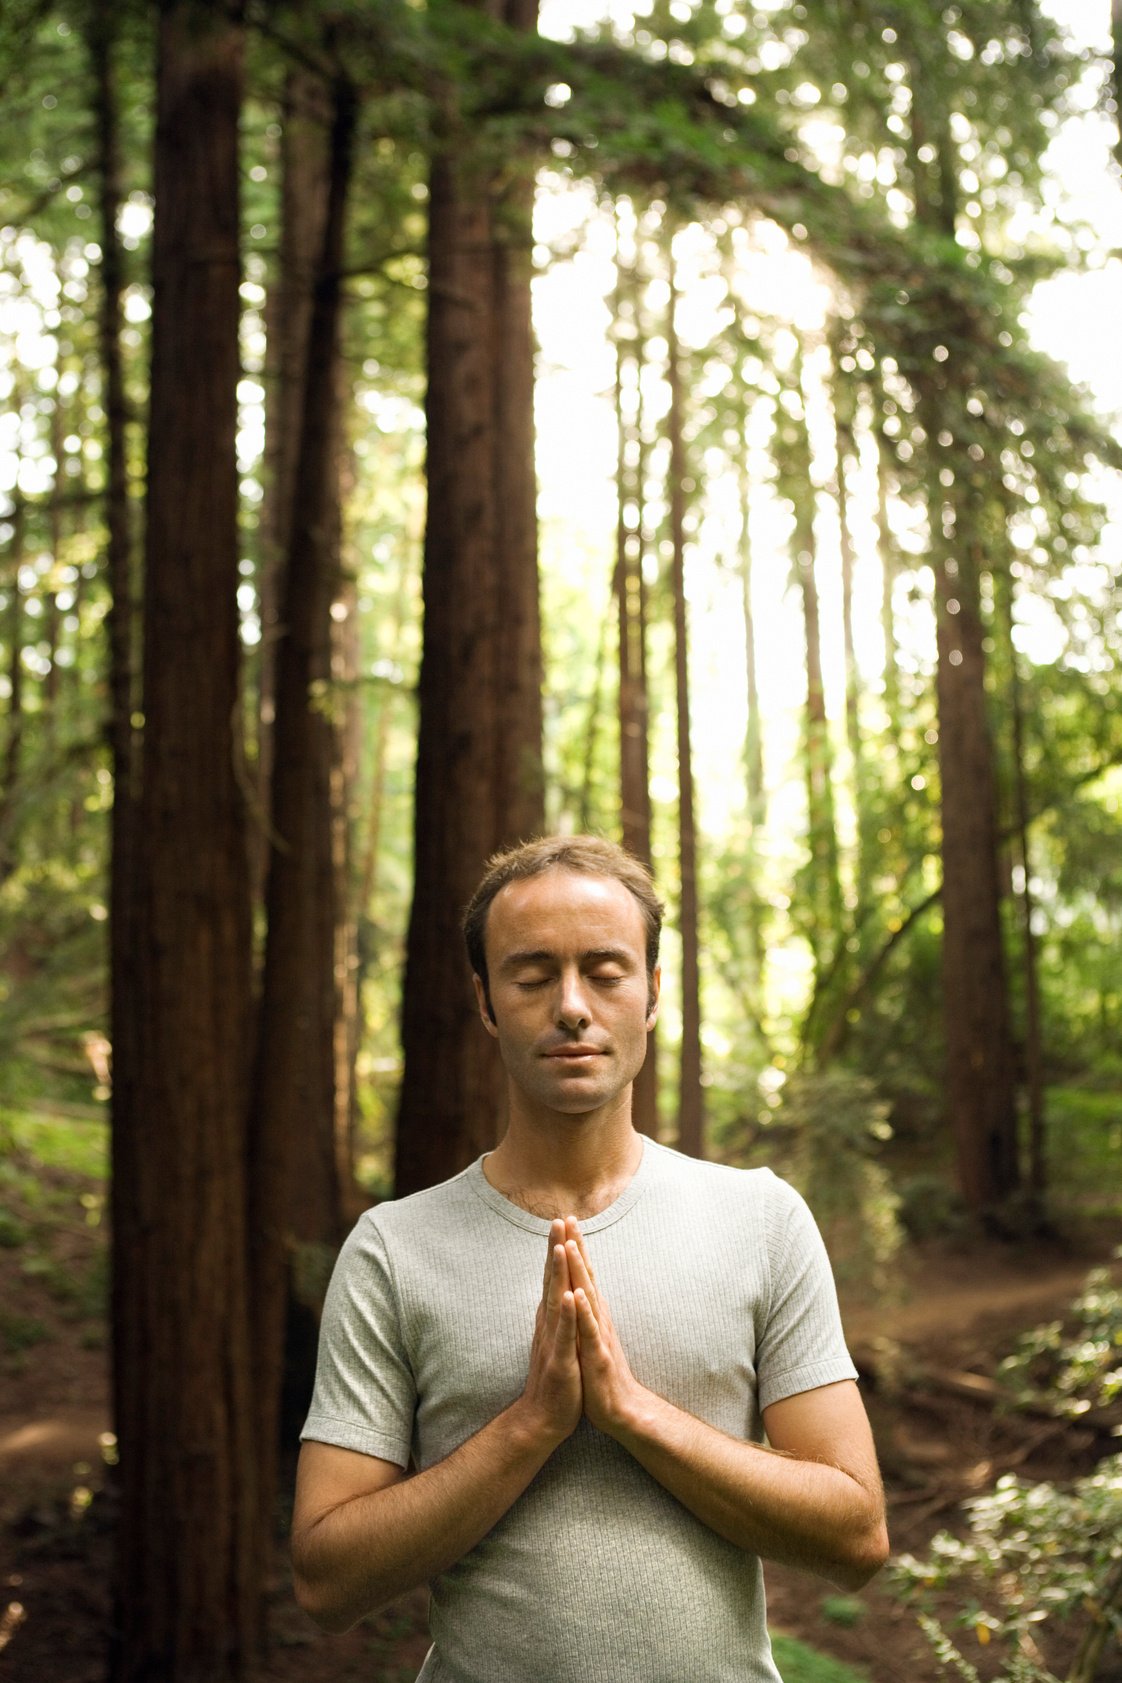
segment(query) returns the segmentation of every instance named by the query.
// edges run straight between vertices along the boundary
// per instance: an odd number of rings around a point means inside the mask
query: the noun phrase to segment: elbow
[[[353,1595],[346,1592],[342,1575],[329,1561],[318,1557],[317,1551],[309,1545],[309,1532],[293,1535],[291,1552],[294,1596],[301,1610],[320,1630],[328,1634],[343,1634],[354,1626],[366,1613],[377,1609],[365,1606],[357,1606]]]
[[[343,1634],[357,1622],[357,1616],[332,1602],[329,1586],[314,1584],[297,1571],[294,1575],[294,1590],[297,1603],[308,1618],[322,1631],[328,1634]]]
[[[829,1577],[838,1587],[847,1591],[858,1591],[871,1581],[888,1559],[890,1548],[887,1526],[881,1515],[854,1539],[844,1558],[839,1560]]]

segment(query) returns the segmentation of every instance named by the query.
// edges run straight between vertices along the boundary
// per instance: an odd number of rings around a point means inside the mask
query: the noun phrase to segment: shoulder
[[[402,1198],[386,1200],[370,1207],[359,1216],[341,1247],[338,1268],[362,1270],[367,1267],[393,1274],[395,1259],[401,1255],[424,1254],[437,1235],[466,1231],[479,1204],[469,1186],[470,1169],[447,1181]]]
[[[744,1168],[695,1158],[650,1140],[647,1147],[652,1153],[652,1182],[676,1193],[696,1194],[721,1204],[729,1204],[784,1218],[794,1209],[805,1205],[801,1196],[791,1184],[766,1167]]]
[[[360,1216],[353,1232],[376,1232],[387,1240],[405,1237],[462,1217],[477,1206],[478,1201],[471,1189],[471,1179],[478,1166],[474,1164],[448,1180],[404,1197],[386,1200],[374,1205]]]
[[[695,1159],[652,1141],[651,1180],[655,1205],[667,1213],[668,1218],[686,1220],[695,1231],[726,1235],[760,1248],[769,1259],[769,1268],[779,1267],[794,1245],[797,1249],[804,1240],[814,1244],[818,1230],[807,1204],[795,1187],[768,1167],[745,1168]]]

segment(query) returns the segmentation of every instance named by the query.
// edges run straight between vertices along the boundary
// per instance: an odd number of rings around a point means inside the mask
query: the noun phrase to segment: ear
[[[497,1037],[497,1028],[495,1024],[488,1005],[485,987],[481,977],[473,972],[473,981],[480,1017],[486,1030],[493,1036]]]
[[[649,1008],[646,1021],[647,1032],[651,1032],[657,1020],[661,980],[661,967],[657,965],[649,977]]]

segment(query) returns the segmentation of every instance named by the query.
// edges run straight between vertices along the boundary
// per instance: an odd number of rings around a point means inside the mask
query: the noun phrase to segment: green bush
[[[1060,1320],[1039,1327],[1022,1337],[1015,1352],[1001,1363],[998,1377],[1007,1387],[1015,1404],[1033,1406],[1075,1419],[1092,1408],[1106,1408],[1122,1395],[1122,1290],[1113,1283],[1107,1269],[1097,1269],[1089,1275],[1083,1292],[1072,1306],[1070,1330]]]
[[[1048,1087],[1046,1098],[1046,1150],[1049,1185],[1061,1203],[1078,1202],[1116,1210],[1122,1207],[1122,1180],[1117,1169],[1122,1152],[1122,1091],[1117,1087],[1101,1087],[1090,1077],[1076,1085]]]
[[[899,1203],[877,1152],[891,1136],[886,1106],[870,1080],[841,1069],[793,1076],[785,1086],[780,1120],[792,1128],[796,1140],[791,1167],[793,1178],[815,1213],[838,1278],[888,1296],[895,1287],[892,1266],[903,1237],[898,1219]]]
[[[772,1639],[773,1656],[784,1683],[868,1683],[867,1675],[823,1654],[794,1638],[775,1634]]]
[[[899,1184],[899,1219],[909,1238],[918,1241],[931,1238],[956,1236],[968,1230],[971,1224],[969,1212],[961,1195],[946,1179],[934,1174],[918,1174]]]
[[[8,1249],[18,1248],[25,1242],[27,1235],[27,1229],[12,1213],[0,1207],[0,1247]]]
[[[49,1336],[46,1326],[36,1317],[24,1315],[14,1311],[2,1311],[0,1315],[0,1340],[7,1351],[17,1355],[39,1343]]]
[[[944,1531],[936,1536],[923,1560],[904,1555],[891,1569],[897,1585],[920,1602],[920,1622],[944,1665],[974,1683],[978,1674],[934,1612],[934,1596],[951,1589],[962,1601],[953,1623],[985,1646],[996,1645],[1002,1661],[1001,1683],[1058,1683],[1037,1646],[1046,1624],[1078,1636],[1077,1652],[1066,1683],[1092,1683],[1106,1643],[1122,1638],[1122,1455],[1108,1457],[1093,1474],[1068,1486],[1030,1482],[1006,1474],[992,1492],[967,1504],[970,1534],[962,1539]]]
[[[820,1604],[820,1611],[825,1618],[843,1628],[851,1628],[857,1624],[865,1614],[865,1604],[856,1597],[842,1594],[824,1596]]]

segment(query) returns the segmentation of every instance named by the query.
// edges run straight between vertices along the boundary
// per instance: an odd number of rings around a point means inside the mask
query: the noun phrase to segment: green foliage
[[[1122,1193],[1118,1173],[1119,1154],[1122,1149],[1122,1116],[1119,1111],[1122,1080],[1106,1092],[1088,1091],[1081,1083],[1049,1087],[1045,1096],[1046,1150],[1049,1180],[1063,1206],[1118,1213],[1122,1206]]]
[[[1056,1183],[1067,1193],[1112,1185],[1105,1158],[1118,1137],[1076,1084],[1122,1033],[1118,790],[1089,774],[1122,754],[1111,690],[1118,641],[1109,589],[1084,585],[1101,521],[1083,471],[1118,450],[1065,374],[1029,349],[1020,320],[1028,286],[1080,233],[1057,220],[1015,245],[1010,221],[1040,230],[1041,154],[1059,119],[1097,83],[1038,3],[974,0],[949,10],[933,1],[747,9],[655,2],[644,16],[563,42],[509,29],[461,0],[333,5],[331,45],[320,8],[251,6],[244,155],[246,439],[262,420],[265,304],[279,246],[279,97],[290,63],[344,64],[363,88],[362,126],[348,253],[351,484],[345,522],[361,639],[352,700],[358,753],[351,817],[366,1037],[360,1056],[362,1130],[374,1184],[381,1184],[397,1083],[401,939],[411,887],[409,830],[422,519],[426,176],[434,144],[472,145],[483,171],[529,155],[649,205],[648,232],[671,205],[708,231],[725,291],[713,343],[689,349],[694,534],[709,516],[708,483],[745,465],[748,417],[758,403],[780,421],[753,497],[796,500],[804,529],[834,518],[828,451],[782,434],[786,322],[755,305],[736,235],[781,229],[836,279],[833,397],[857,447],[883,428],[888,501],[898,525],[916,515],[933,462],[915,393],[943,349],[957,470],[978,473],[987,569],[1007,569],[1022,594],[1050,604],[1068,642],[1060,660],[1027,671],[1030,782],[1050,1072]],[[13,0],[0,22],[3,269],[57,358],[8,369],[25,459],[40,469],[26,502],[26,555],[17,581],[27,634],[22,765],[4,822],[16,868],[0,888],[0,1049],[11,1101],[88,1103],[94,1079],[83,1048],[104,1030],[108,776],[103,749],[105,584],[100,575],[103,424],[96,353],[97,192],[84,5]],[[734,818],[702,839],[711,1142],[743,1156],[765,1130],[757,1077],[779,1056],[873,1072],[901,1145],[935,1133],[940,1091],[938,784],[931,655],[912,651],[896,719],[888,719],[870,673],[860,705],[872,776],[858,798],[842,757],[836,779],[845,907],[835,907],[811,999],[788,959],[809,911],[797,875],[800,821]],[[617,815],[610,531],[595,601],[557,567],[544,583],[551,819],[614,829]],[[134,417],[144,413],[145,247],[155,12],[129,3],[114,8],[127,205],[129,393]],[[255,714],[257,513],[266,481],[258,449],[243,442],[247,710]],[[652,713],[659,784],[674,774],[666,744],[665,640],[652,628]],[[926,1177],[903,1189],[908,1228],[954,1225],[955,1210]],[[899,594],[922,618],[924,546],[891,536]],[[958,197],[958,240],[920,224],[922,194]],[[658,864],[673,903],[669,797],[659,789],[655,817]],[[863,1198],[886,1210],[878,1159],[849,1143],[849,1165],[865,1162]],[[11,524],[0,508],[0,610],[10,624]],[[848,803],[865,851],[859,869],[845,835]],[[132,425],[132,472],[139,487],[144,435]],[[769,794],[785,783],[778,755],[768,761]],[[913,127],[925,121],[933,139],[925,162]],[[829,156],[814,133],[825,123],[838,138]],[[658,509],[652,505],[648,560],[656,561]]]
[[[952,1236],[966,1230],[969,1224],[969,1213],[961,1197],[943,1175],[928,1172],[913,1175],[898,1182],[899,1220],[909,1238],[920,1241],[931,1238]]]
[[[936,1593],[952,1591],[962,1602],[953,1626],[973,1631],[982,1645],[998,1644],[1005,1683],[1056,1683],[1037,1646],[1049,1628],[1079,1635],[1082,1655],[1091,1657],[1109,1633],[1122,1634],[1122,1455],[1104,1461],[1095,1473],[1066,1487],[1003,1476],[992,1493],[968,1503],[970,1529],[965,1539],[940,1532],[923,1560],[905,1555],[892,1568],[897,1586],[926,1610],[922,1622],[942,1661],[965,1678],[977,1677],[976,1670],[960,1652],[942,1621],[931,1611]],[[1094,1674],[1093,1665],[1069,1676],[1087,1683]]]
[[[781,1634],[772,1636],[772,1649],[777,1667],[785,1683],[867,1683],[866,1674],[824,1654],[797,1639]]]
[[[0,1340],[7,1355],[18,1358],[25,1352],[48,1337],[48,1330],[40,1318],[4,1309],[0,1314]]]
[[[1050,1322],[1021,1337],[1015,1352],[1002,1362],[997,1374],[1018,1407],[1029,1405],[1075,1419],[1094,1408],[1107,1408],[1122,1395],[1122,1290],[1106,1268],[1093,1270],[1081,1295],[1074,1302],[1067,1320]]]
[[[869,1079],[838,1068],[822,1073],[792,1075],[784,1090],[781,1118],[795,1129],[795,1146],[791,1165],[794,1179],[814,1211],[839,1279],[859,1282],[882,1295],[892,1290],[892,1265],[901,1241],[897,1198],[877,1153],[892,1133],[887,1121],[887,1108]]]
[[[50,1116],[7,1108],[0,1110],[0,1246],[5,1254],[6,1279],[25,1283],[30,1305],[0,1312],[0,1348],[8,1371],[23,1370],[31,1347],[59,1334],[61,1324],[86,1348],[100,1348],[104,1341],[109,1299],[109,1248],[99,1228],[105,1197],[107,1128],[96,1114],[87,1120],[55,1114]]]
[[[825,1596],[820,1603],[820,1611],[827,1620],[844,1628],[851,1628],[858,1624],[866,1612],[865,1604],[854,1596],[843,1594]]]
[[[107,1178],[109,1137],[108,1120],[101,1107],[91,1106],[77,1114],[62,1115],[59,1111],[0,1107],[0,1142],[12,1159],[100,1182]]]

